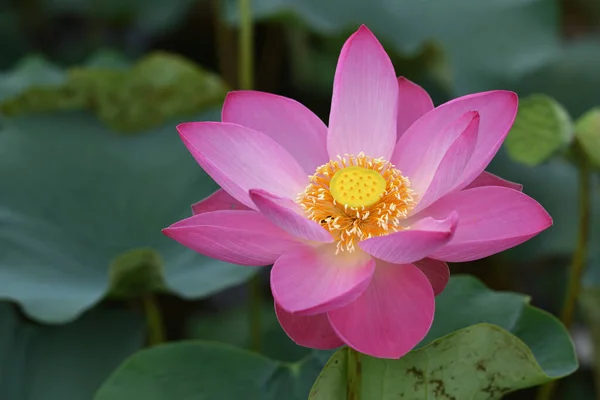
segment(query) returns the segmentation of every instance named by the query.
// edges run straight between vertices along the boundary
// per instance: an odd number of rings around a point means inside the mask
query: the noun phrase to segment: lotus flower
[[[399,358],[417,345],[429,331],[434,315],[434,296],[443,290],[450,276],[446,262],[470,261],[486,257],[524,242],[553,224],[547,212],[516,185],[483,171],[499,149],[516,116],[518,99],[511,91],[491,91],[461,97],[435,108],[426,91],[403,77],[397,79],[389,57],[372,33],[364,25],[345,42],[335,72],[329,127],[305,107],[292,99],[255,91],[230,92],[223,105],[222,122],[195,122],[178,125],[179,135],[199,165],[223,188],[192,207],[194,215],[163,230],[166,235],[197,252],[220,260],[248,266],[273,265],[270,278],[278,320],[291,339],[307,348],[330,349],[345,344],[361,353],[384,358]]]

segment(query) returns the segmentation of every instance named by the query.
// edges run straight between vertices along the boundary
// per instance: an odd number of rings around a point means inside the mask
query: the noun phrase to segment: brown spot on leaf
[[[415,392],[419,390],[419,387],[425,383],[425,380],[423,371],[416,368],[417,367],[412,367],[406,370],[406,375],[413,375],[416,379],[416,381],[414,385],[414,390]]]
[[[451,395],[446,392],[445,385],[443,381],[438,379],[433,380],[433,378],[430,382],[433,387],[433,392],[435,396],[436,399],[440,399],[457,400],[456,397]]]
[[[481,360],[476,363],[476,369],[479,371],[486,372],[487,370],[484,360]]]

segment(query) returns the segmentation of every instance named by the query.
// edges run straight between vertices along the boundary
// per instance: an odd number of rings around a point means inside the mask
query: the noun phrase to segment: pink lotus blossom
[[[253,91],[239,91],[228,94],[222,111],[222,122],[195,122],[178,125],[181,138],[201,167],[223,188],[192,207],[194,215],[163,230],[166,235],[200,253],[223,261],[250,266],[274,265],[271,272],[271,285],[277,315],[284,330],[299,345],[326,350],[345,344],[365,354],[386,358],[399,358],[417,345],[430,329],[434,314],[434,296],[443,290],[449,278],[448,263],[480,259],[522,243],[552,225],[552,219],[538,203],[520,191],[521,187],[483,171],[500,147],[515,118],[518,100],[514,92],[493,91],[464,96],[435,108],[426,91],[403,77],[397,79],[389,57],[369,29],[362,27],[347,40],[341,52],[335,76],[329,127],[300,103],[284,97]]]

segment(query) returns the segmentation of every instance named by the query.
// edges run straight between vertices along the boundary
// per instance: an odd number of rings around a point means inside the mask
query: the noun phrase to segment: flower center
[[[372,158],[361,153],[357,155],[346,155],[319,167],[310,178],[310,183],[303,192],[298,195],[297,201],[308,218],[319,223],[329,231],[337,242],[337,252],[343,251],[352,252],[356,250],[356,243],[372,237],[385,235],[403,229],[401,222],[416,203],[414,193],[411,189],[409,179],[405,177],[390,163],[382,158]]]
[[[347,205],[351,207],[367,207],[377,203],[385,191],[387,183],[383,177],[377,171],[357,166],[352,166],[336,171],[330,181],[330,192],[333,198],[339,203]]]

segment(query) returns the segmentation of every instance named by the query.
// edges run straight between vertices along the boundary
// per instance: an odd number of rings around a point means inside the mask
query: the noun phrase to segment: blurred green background
[[[240,268],[194,254],[160,235],[160,229],[189,214],[189,206],[217,188],[200,170],[180,142],[174,128],[177,122],[187,120],[217,120],[225,91],[238,87],[238,9],[235,0],[4,0],[0,6],[0,314],[0,400],[91,400],[93,393],[119,363],[148,342],[143,316],[150,300],[163,311],[167,339],[204,338],[250,347],[246,318],[247,288],[243,285],[256,271],[264,282],[268,271]],[[547,94],[562,104],[574,119],[600,104],[600,1],[591,0],[251,0],[255,24],[255,88],[297,99],[327,121],[335,66],[343,42],[362,23],[377,35],[394,61],[396,72],[424,86],[437,104],[462,94],[495,89],[515,90],[521,97],[536,93]],[[504,146],[488,170],[524,185],[524,191],[542,203],[554,218],[554,226],[533,240],[507,252],[476,262],[451,266],[453,273],[471,272],[492,288],[527,293],[535,305],[556,313],[562,302],[567,267],[577,236],[577,172],[561,153],[541,165],[527,166],[511,160]],[[572,331],[582,363],[581,370],[560,384],[560,399],[594,399],[592,338],[580,315]],[[265,355],[288,363],[313,355],[289,342],[275,320],[269,299],[264,304]],[[592,177],[593,209],[589,260],[584,282],[587,288],[600,287],[600,184],[597,174]],[[515,399],[533,398],[532,390],[510,395]]]

